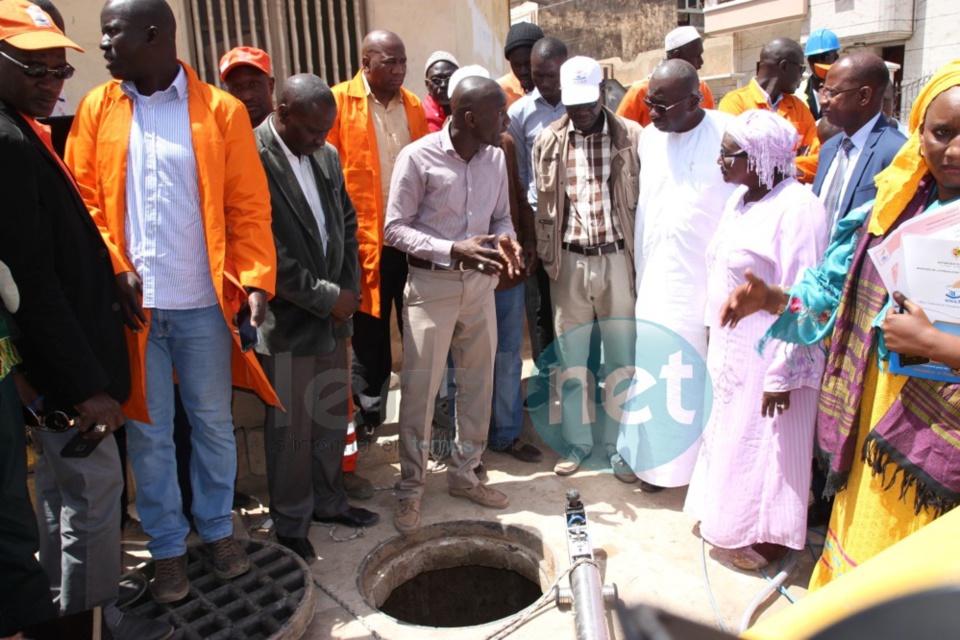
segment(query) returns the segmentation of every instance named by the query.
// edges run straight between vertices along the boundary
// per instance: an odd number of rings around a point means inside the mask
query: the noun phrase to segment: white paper
[[[903,292],[909,299],[921,307],[933,323],[938,321],[960,323],[960,241],[949,238],[908,234],[902,238],[902,249],[906,286]]]

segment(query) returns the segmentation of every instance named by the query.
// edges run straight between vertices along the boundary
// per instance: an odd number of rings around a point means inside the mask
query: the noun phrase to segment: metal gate
[[[235,46],[247,45],[263,49],[271,56],[274,76],[280,80],[296,73],[313,73],[323,78],[331,85],[351,78],[360,68],[360,46],[365,28],[364,21],[365,9],[363,0],[182,0],[189,18],[190,40],[193,64],[202,79],[210,84],[219,84],[218,63],[223,54]]]

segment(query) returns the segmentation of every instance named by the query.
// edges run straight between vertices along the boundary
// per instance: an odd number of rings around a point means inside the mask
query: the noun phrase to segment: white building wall
[[[906,41],[903,80],[904,84],[920,79],[933,73],[943,65],[960,57],[960,3],[956,0],[916,0],[915,13],[915,28],[913,36]]]

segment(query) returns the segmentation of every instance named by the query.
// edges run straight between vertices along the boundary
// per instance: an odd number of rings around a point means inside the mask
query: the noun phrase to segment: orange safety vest
[[[367,96],[361,70],[353,79],[336,85],[332,88],[338,106],[337,117],[327,139],[340,153],[347,191],[357,212],[362,302],[359,310],[375,317],[380,317],[380,262],[383,243],[383,230],[386,204],[383,197],[376,134],[373,121],[368,109]],[[426,135],[428,131],[426,116],[420,101],[413,93],[401,88],[402,99],[412,142]]]
[[[807,154],[796,157],[796,166],[803,172],[799,180],[804,183],[812,184],[816,175],[820,146],[816,122],[804,101],[791,94],[782,94],[776,112],[794,125],[800,136],[798,147],[808,146]],[[736,116],[750,109],[758,109],[771,110],[766,94],[753,77],[747,86],[727,93],[720,102],[719,110]]]
[[[649,110],[643,102],[648,93],[650,80],[649,77],[633,84],[628,90],[617,109],[616,114],[634,121],[645,127],[652,123],[649,114]],[[700,79],[699,90],[703,97],[700,105],[706,109],[715,109],[715,104],[713,94],[706,82]]]
[[[182,62],[188,81],[188,108],[198,175],[199,197],[213,285],[228,327],[246,294],[241,286],[264,289],[270,297],[275,291],[276,255],[272,231],[269,189],[245,106],[229,94],[200,81],[194,70]],[[80,192],[109,249],[116,274],[134,270],[125,247],[126,200],[126,175],[129,133],[133,115],[133,105],[115,79],[94,89],[81,100],[67,143],[65,158],[77,181]],[[139,333],[126,330],[131,372],[131,394],[123,408],[126,416],[140,422],[150,422],[146,400],[145,355],[151,314],[145,309],[149,327]],[[232,365],[233,385],[255,391],[266,403],[279,406],[279,401],[252,351],[243,354],[240,348],[239,337],[234,333]]]

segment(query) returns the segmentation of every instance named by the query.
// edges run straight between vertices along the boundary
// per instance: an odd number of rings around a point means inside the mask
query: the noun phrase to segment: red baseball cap
[[[62,31],[55,26],[49,15],[36,5],[25,0],[1,0],[0,5],[0,39],[19,49],[26,50],[38,50],[58,48],[70,48],[83,52],[82,48],[64,35]]]
[[[269,55],[264,51],[257,48],[245,46],[233,48],[222,57],[219,64],[220,76],[221,81],[225,81],[226,76],[234,67],[245,65],[254,67],[264,72],[269,76],[271,72],[271,61]]]

